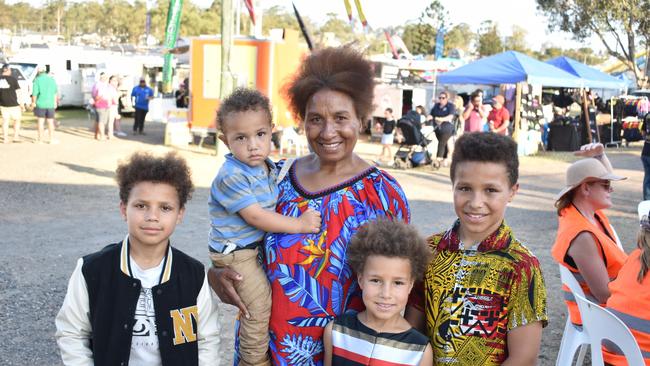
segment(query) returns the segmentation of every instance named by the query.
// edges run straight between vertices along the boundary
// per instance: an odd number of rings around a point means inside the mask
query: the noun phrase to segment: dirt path
[[[163,131],[161,124],[145,125],[146,136],[133,136],[109,142],[94,142],[86,120],[68,120],[60,127],[60,145],[38,145],[30,142],[35,136],[34,126],[27,126],[24,143],[0,145],[0,248],[4,254],[0,261],[0,315],[5,331],[4,341],[0,343],[0,365],[61,365],[54,338],[54,318],[62,302],[69,276],[78,257],[121,239],[126,228],[119,215],[117,189],[113,180],[114,171],[118,160],[137,150],[167,151],[167,147],[161,146]],[[543,157],[523,158],[521,164],[521,189],[505,216],[515,232],[541,260],[547,286],[550,323],[544,332],[540,364],[553,365],[565,320],[564,306],[561,302],[558,270],[550,257],[549,249],[554,239],[557,224],[551,198],[563,183],[563,175],[569,159],[566,154],[550,154]],[[425,168],[402,171],[389,170],[403,186],[411,205],[413,222],[424,235],[446,229],[454,221],[448,170],[433,171]],[[173,244],[206,263],[206,236],[209,224],[206,205],[209,186],[223,158],[214,156],[212,150],[193,147],[189,149],[176,149],[190,161],[197,190],[187,208],[186,218],[174,233]],[[637,225],[635,221],[636,205],[641,196],[642,167],[639,159],[640,144],[627,149],[613,150],[608,153],[619,173],[627,175],[629,180],[615,183],[614,208],[608,212],[627,250],[632,248]],[[223,305],[223,366],[231,362],[233,307]],[[369,159],[380,150],[380,145],[360,141],[356,152]],[[125,131],[129,131],[132,123],[128,119],[123,123]]]

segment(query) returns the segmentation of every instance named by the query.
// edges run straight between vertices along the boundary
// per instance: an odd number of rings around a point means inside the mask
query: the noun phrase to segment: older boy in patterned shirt
[[[468,133],[459,138],[454,150],[450,174],[453,188],[454,207],[458,218],[448,231],[430,236],[429,244],[434,254],[423,279],[423,288],[412,290],[405,316],[413,326],[426,332],[432,342],[435,365],[536,365],[543,328],[547,323],[545,286],[538,260],[515,236],[503,219],[507,204],[512,201],[518,189],[518,160],[516,143],[505,136],[487,133]]]

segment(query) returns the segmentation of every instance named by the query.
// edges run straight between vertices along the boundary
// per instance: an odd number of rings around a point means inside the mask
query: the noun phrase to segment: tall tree
[[[527,46],[526,37],[527,33],[526,29],[522,27],[517,25],[513,25],[511,32],[512,32],[510,36],[506,37],[505,42],[505,49],[526,53],[530,52]]]
[[[346,43],[356,39],[349,24],[345,21],[337,17],[337,13],[327,13],[327,21],[320,28],[316,34],[321,37],[322,37],[325,32],[330,32],[334,34],[338,41],[342,43]]]
[[[646,0],[536,0],[539,9],[550,18],[549,28],[558,29],[572,33],[575,39],[583,40],[594,35],[601,41],[610,56],[614,57],[626,65],[627,69],[634,73],[638,86],[643,86],[650,74],[650,62],[646,62],[645,70],[641,70],[636,63],[637,53],[642,50],[646,60],[650,60],[650,20],[648,16],[650,12],[650,1]]]
[[[454,49],[458,49],[463,51],[467,53],[470,49],[472,42],[476,36],[469,25],[466,23],[460,23],[450,28],[445,35],[445,53],[447,54],[450,50]]]
[[[436,30],[429,24],[417,23],[419,24],[409,24],[405,26],[402,36],[404,43],[410,52],[415,55],[421,54],[424,55],[432,54],[435,44],[436,34]]]
[[[499,33],[497,24],[489,20],[488,21],[484,21],[481,25],[478,37],[478,52],[481,57],[489,56],[503,51],[503,43],[501,37]]]

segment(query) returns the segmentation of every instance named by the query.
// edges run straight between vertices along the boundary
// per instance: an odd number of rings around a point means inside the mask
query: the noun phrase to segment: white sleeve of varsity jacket
[[[220,316],[217,299],[217,296],[208,284],[207,273],[197,299],[198,321],[198,346],[199,366],[212,365],[219,365],[220,361],[220,354],[219,350],[220,342]]]
[[[79,258],[77,265],[69,280],[67,291],[63,304],[55,320],[56,328],[56,339],[64,365],[69,366],[90,366],[94,365],[90,346],[91,326],[89,318],[89,301],[87,287],[82,271],[83,259]]]

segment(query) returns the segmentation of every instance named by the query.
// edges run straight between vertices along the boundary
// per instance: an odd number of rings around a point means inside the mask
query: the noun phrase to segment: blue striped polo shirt
[[[216,252],[223,252],[228,244],[234,244],[241,248],[263,239],[265,232],[247,224],[237,212],[255,203],[259,204],[263,209],[275,211],[275,207],[279,190],[277,186],[277,169],[275,163],[267,158],[268,173],[263,167],[251,167],[235,158],[230,152],[211,185],[210,195],[208,204],[211,223],[209,238],[209,247]]]

